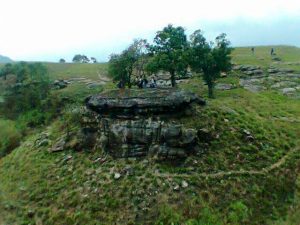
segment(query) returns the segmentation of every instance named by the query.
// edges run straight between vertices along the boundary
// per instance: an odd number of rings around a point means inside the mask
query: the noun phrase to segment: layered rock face
[[[140,90],[116,90],[107,92],[99,95],[91,96],[86,99],[86,104],[88,111],[85,121],[85,132],[90,136],[95,136],[97,145],[115,157],[155,156],[163,158],[182,158],[196,151],[199,151],[197,130],[184,128],[183,125],[175,122],[177,118],[184,115],[190,109],[192,104],[196,104],[205,105],[205,102],[196,95],[192,93],[173,89],[144,89]]]

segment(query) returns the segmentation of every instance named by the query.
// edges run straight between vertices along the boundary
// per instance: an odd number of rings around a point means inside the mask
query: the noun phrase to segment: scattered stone
[[[66,87],[68,86],[66,85],[70,84],[65,80],[55,80],[53,84],[54,89],[62,89]]]
[[[123,169],[123,173],[127,175],[128,176],[132,176],[134,173],[134,171],[132,167],[128,165]]]
[[[43,139],[45,140],[41,140],[38,144],[37,146],[40,147],[44,146],[48,146],[49,144],[49,140],[47,139]]]
[[[50,150],[52,152],[56,152],[64,150],[65,144],[66,144],[65,137],[61,138],[54,144]]]
[[[188,183],[187,182],[183,180],[181,184],[181,185],[183,188],[187,188],[188,187]]]
[[[49,144],[49,134],[45,132],[43,133],[41,133],[35,141],[34,144],[37,147],[41,147],[50,145]]]
[[[283,90],[282,88],[282,93],[286,95],[296,92],[296,88],[284,88]]]
[[[115,173],[114,176],[115,181],[116,180],[120,179],[121,175],[120,173]]]
[[[215,87],[216,89],[221,90],[230,90],[234,88],[235,87],[231,84],[222,83],[218,83]]]
[[[177,183],[173,188],[174,191],[179,191],[180,189],[180,187]]]
[[[67,155],[64,159],[64,161],[68,161],[72,159],[72,155]]]
[[[246,141],[253,142],[255,140],[253,136],[250,131],[249,131],[245,129],[243,129],[243,132],[242,130],[244,138]]]
[[[220,77],[222,78],[227,77],[227,73],[223,72],[221,72]]]

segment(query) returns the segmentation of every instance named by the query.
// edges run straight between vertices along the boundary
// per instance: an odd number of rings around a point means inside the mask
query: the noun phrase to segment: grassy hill
[[[193,118],[184,118],[180,120],[186,127],[205,128],[213,134],[213,140],[205,154],[188,158],[183,164],[175,166],[143,159],[112,159],[101,151],[87,152],[66,151],[49,154],[47,146],[38,147],[33,143],[45,132],[49,134],[50,140],[54,141],[65,133],[66,117],[57,118],[46,127],[37,128],[22,140],[21,145],[8,155],[0,159],[0,224],[173,224],[199,224],[203,225],[232,224],[282,224],[297,225],[300,221],[300,178],[299,174],[300,164],[300,104],[299,99],[286,96],[271,90],[253,93],[242,88],[239,84],[240,74],[232,71],[227,77],[220,79],[219,83],[235,84],[236,88],[229,90],[216,90],[216,99],[209,99],[206,107],[198,108]],[[266,70],[271,64],[281,68],[290,67],[300,72],[300,48],[285,46],[273,46],[280,62],[272,60],[270,54],[271,46],[255,48],[255,55],[251,53],[250,48],[236,48],[233,54],[233,61],[238,64],[260,65]],[[47,64],[52,79],[65,79],[85,77],[95,81],[106,75],[107,64]],[[114,85],[110,81],[98,89],[87,89],[84,83],[72,84],[65,89],[54,91],[58,95],[65,95],[82,100],[88,94],[110,88]],[[179,88],[191,90],[207,98],[207,89],[200,78],[195,77],[186,83],[181,84]],[[253,136],[253,141],[247,141],[244,136],[245,130]],[[114,179],[115,171],[122,174],[119,180]],[[131,174],[125,174],[129,167]],[[188,187],[181,186],[185,181]]]

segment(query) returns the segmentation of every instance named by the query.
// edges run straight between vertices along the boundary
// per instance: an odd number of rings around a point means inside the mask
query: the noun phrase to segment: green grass
[[[91,79],[99,79],[99,75],[102,76],[106,76],[107,74],[107,64],[105,63],[88,64],[76,63],[46,63],[47,68],[48,68],[51,79],[67,79],[72,78],[85,77]]]
[[[252,54],[251,49],[251,47],[246,47],[236,48],[233,52],[232,54],[234,63],[250,65],[258,65],[262,67],[262,68],[266,68],[272,65],[276,66],[277,65],[281,65],[278,67],[286,67],[294,69],[300,71],[300,65],[289,65],[289,66],[282,64],[283,63],[291,62],[294,63],[300,63],[300,48],[291,46],[258,46],[260,47],[255,47],[255,52],[256,53]],[[277,57],[282,58],[282,63],[277,64],[273,61],[272,62],[272,58],[270,54],[271,48],[274,48]]]
[[[90,152],[84,151],[78,152],[70,150],[56,153],[48,153],[48,146],[38,148],[33,144],[42,131],[49,133],[50,144],[54,142],[65,133],[66,120],[62,117],[58,118],[47,127],[34,130],[14,151],[0,160],[0,224],[172,224],[247,224],[299,224],[299,192],[300,151],[291,151],[300,146],[300,101],[271,91],[252,93],[238,86],[238,74],[233,73],[217,82],[235,84],[238,88],[226,91],[216,90],[216,99],[209,99],[206,107],[196,107],[193,115],[179,120],[187,127],[206,128],[212,134],[213,140],[203,155],[190,157],[183,163],[175,167],[165,163],[156,163],[151,160],[115,159],[105,155],[100,149]],[[97,71],[105,72],[106,65],[68,64],[48,64],[52,79],[87,76],[92,79],[97,79]],[[256,57],[252,56],[249,48],[237,48],[233,53],[233,60],[239,64],[262,65],[265,69],[272,63],[268,56],[270,47],[256,47]],[[53,94],[68,97],[75,100],[75,104],[82,104],[83,97],[114,87],[111,82],[97,89],[87,89],[85,84],[73,84],[64,89],[54,91]],[[263,175],[229,175],[217,177],[207,176],[206,178],[199,175],[235,171],[263,171],[286,156],[290,156],[282,166]],[[286,62],[300,62],[299,48],[275,46],[275,53]],[[199,78],[194,78],[187,83],[181,84],[180,88],[193,91],[207,99],[207,88]],[[188,182],[188,187],[174,191],[174,186],[180,185],[183,181]],[[245,139],[243,130],[249,131],[254,139],[250,141]],[[128,176],[124,171],[129,164],[134,174]],[[122,174],[118,181],[113,178],[115,171]],[[95,162],[96,158],[107,159],[103,163]]]

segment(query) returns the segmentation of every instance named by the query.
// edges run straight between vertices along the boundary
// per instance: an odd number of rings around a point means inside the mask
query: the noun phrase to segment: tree
[[[90,61],[88,57],[84,55],[78,54],[77,54],[73,57],[72,61],[75,63],[88,63]]]
[[[146,44],[146,40],[141,39],[137,39],[126,49],[120,54],[112,54],[109,61],[109,74],[113,77],[115,81],[117,80],[122,81],[125,85],[126,83],[129,88],[131,88],[131,79],[135,66],[142,54],[144,54]]]
[[[149,63],[151,63],[147,67],[154,71],[157,70],[163,70],[169,72],[171,76],[171,83],[173,88],[176,84],[175,76],[185,72],[188,66],[187,54],[188,44],[186,35],[183,27],[173,27],[171,24],[161,30],[163,31],[158,31],[154,39],[154,45],[150,46],[150,50],[153,56],[153,57]]]
[[[13,64],[10,73],[15,75],[17,79],[15,84],[7,87],[5,92],[4,99],[4,108],[8,111],[7,115],[19,114],[30,110],[39,108],[48,95],[50,90],[50,83],[48,75],[47,68],[43,64],[39,63],[29,63],[21,62],[19,63]]]
[[[59,60],[59,63],[66,63],[66,60],[62,58]]]
[[[5,81],[7,77],[7,75],[14,73],[13,72],[13,65],[10,63],[5,64],[4,66],[0,71],[0,77],[3,77]]]
[[[91,61],[94,63],[97,63],[97,59],[95,57],[91,57]]]
[[[202,73],[205,81],[208,87],[208,94],[210,98],[214,97],[213,89],[214,89],[216,79],[220,77],[220,73],[228,71],[231,69],[231,59],[230,54],[233,49],[229,47],[231,43],[226,38],[226,34],[222,34],[216,37],[215,42],[208,43],[200,30],[196,30],[190,37],[190,55],[189,59],[192,70],[197,73]]]

